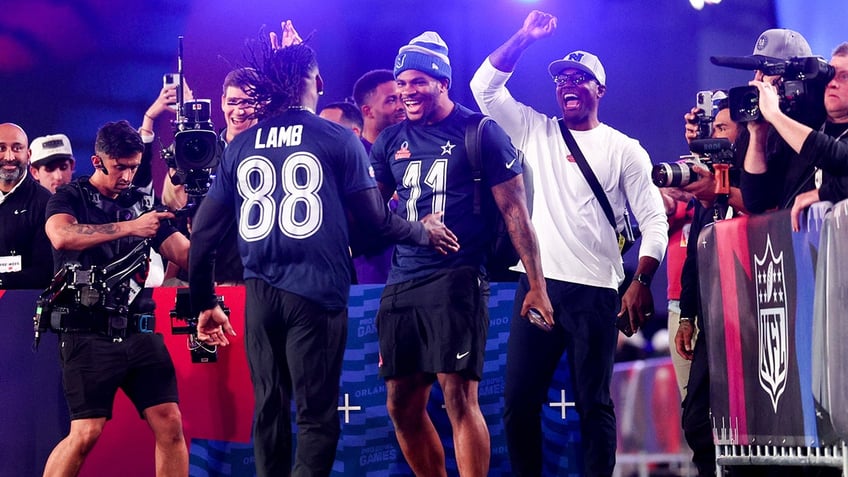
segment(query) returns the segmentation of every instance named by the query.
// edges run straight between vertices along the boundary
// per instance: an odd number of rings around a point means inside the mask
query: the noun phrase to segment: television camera
[[[186,205],[181,209],[176,211],[177,215],[191,216],[209,189],[222,154],[222,148],[211,119],[211,100],[207,99],[184,101],[182,87],[177,87],[176,119],[174,123],[174,144],[162,150],[162,156],[169,168],[175,171],[169,178],[174,185],[183,185],[188,198]],[[179,36],[178,73],[165,75],[165,83],[183,85],[182,61],[183,37]]]
[[[780,109],[789,116],[804,111],[807,106],[823,108],[823,92],[828,82],[833,78],[835,71],[822,57],[798,57],[785,60],[763,57],[711,57],[711,61],[714,65],[740,69],[762,71],[765,76],[781,76],[776,89],[780,100]],[[737,122],[747,122],[759,120],[761,116],[759,105],[759,92],[755,86],[739,86],[729,90],[729,103],[731,118]]]

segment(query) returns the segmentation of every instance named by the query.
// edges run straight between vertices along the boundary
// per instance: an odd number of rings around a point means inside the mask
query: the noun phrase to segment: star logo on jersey
[[[401,145],[399,150],[395,154],[395,160],[406,159],[411,158],[411,153],[409,150],[409,146],[407,141],[404,141]]]
[[[457,146],[450,143],[449,139],[444,146],[441,146],[442,150],[442,155],[452,155],[452,150]]]

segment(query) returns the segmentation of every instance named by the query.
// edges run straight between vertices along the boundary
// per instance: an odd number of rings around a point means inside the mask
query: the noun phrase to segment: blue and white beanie
[[[412,39],[409,43],[400,48],[394,64],[394,74],[395,78],[404,71],[411,69],[423,72],[437,79],[447,79],[449,88],[451,81],[451,69],[447,46],[437,32],[427,31]]]

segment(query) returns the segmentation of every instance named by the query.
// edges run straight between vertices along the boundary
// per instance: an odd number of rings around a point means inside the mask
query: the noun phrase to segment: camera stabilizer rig
[[[35,314],[33,318],[34,338],[33,349],[37,349],[41,334],[47,330],[60,331],[75,329],[105,332],[109,335],[118,338],[122,337],[130,324],[141,332],[152,332],[154,327],[153,315],[147,312],[129,316],[129,306],[141,287],[130,278],[147,266],[150,240],[146,239],[141,241],[126,255],[103,267],[93,266],[89,269],[83,269],[79,263],[75,262],[66,263],[55,275],[49,286],[37,299]],[[90,318],[96,314],[107,318],[107,322],[99,323]],[[133,323],[129,323],[129,318],[133,318]],[[43,318],[49,316],[48,321]]]
[[[175,308],[170,311],[171,325],[172,334],[177,335],[188,335],[187,342],[191,357],[193,363],[213,363],[217,361],[217,346],[210,346],[198,340],[197,333],[198,315],[192,311],[189,288],[182,288],[177,290],[175,302]],[[224,300],[222,296],[217,296],[217,302],[227,316],[230,317],[230,309],[224,304]]]

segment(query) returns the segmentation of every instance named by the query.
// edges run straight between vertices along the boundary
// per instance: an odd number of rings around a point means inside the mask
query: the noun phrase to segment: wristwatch
[[[649,288],[653,277],[651,275],[643,273],[638,273],[634,275],[633,280]]]

